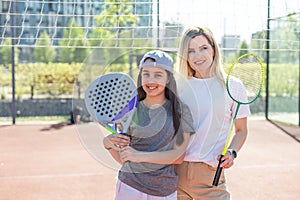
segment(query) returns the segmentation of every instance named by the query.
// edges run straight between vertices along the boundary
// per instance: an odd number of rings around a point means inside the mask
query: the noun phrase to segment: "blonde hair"
[[[202,27],[191,27],[185,31],[183,35],[180,43],[179,52],[177,56],[177,67],[176,71],[178,71],[183,77],[188,78],[194,75],[196,73],[195,72],[191,67],[188,62],[188,47],[191,39],[195,38],[194,37],[202,35],[203,36],[207,39],[209,43],[212,47],[214,51],[214,57],[212,65],[210,69],[210,76],[215,76],[221,82],[225,85],[225,75],[226,77],[221,61],[221,57],[218,45],[210,29],[205,27],[201,28]]]

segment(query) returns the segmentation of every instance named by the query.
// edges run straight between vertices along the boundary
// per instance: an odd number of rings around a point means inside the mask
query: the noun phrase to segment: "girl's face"
[[[167,71],[159,67],[148,66],[144,66],[142,69],[141,77],[142,81],[142,86],[147,95],[147,97],[155,97],[159,96],[164,95],[165,87],[168,82],[168,78]]]
[[[209,76],[210,69],[213,62],[214,55],[214,51],[212,46],[209,43],[205,36],[201,35],[195,37],[190,40],[188,47],[188,62],[192,69],[196,72],[194,76],[198,78],[208,78]]]

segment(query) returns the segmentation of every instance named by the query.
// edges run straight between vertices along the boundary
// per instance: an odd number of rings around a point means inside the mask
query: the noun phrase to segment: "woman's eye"
[[[207,50],[209,48],[205,46],[206,47],[203,47],[199,50],[202,51]]]

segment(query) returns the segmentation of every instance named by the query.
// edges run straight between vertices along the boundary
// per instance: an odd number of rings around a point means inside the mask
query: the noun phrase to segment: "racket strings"
[[[249,55],[242,58],[236,63],[234,64],[229,73],[229,78],[228,82],[229,86],[228,88],[230,95],[231,93],[232,98],[239,102],[247,104],[255,100],[260,93],[262,83],[262,79],[263,73],[261,64],[257,59],[256,57],[252,56]],[[234,85],[234,77],[238,79],[242,82],[243,85]],[[237,91],[243,91],[245,88],[246,92],[247,99],[244,98],[245,95],[241,95],[241,93]]]

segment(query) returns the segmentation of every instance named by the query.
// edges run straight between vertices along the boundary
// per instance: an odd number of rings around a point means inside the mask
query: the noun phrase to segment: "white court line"
[[[234,166],[234,168],[241,169],[245,169],[260,168],[283,168],[296,167],[300,167],[300,163],[297,163],[293,164],[274,164],[258,165],[249,165],[245,166],[247,165],[241,166]]]
[[[0,177],[0,180],[8,180],[27,179],[48,179],[57,178],[76,177],[83,177],[94,176],[107,175],[111,174],[112,175],[116,175],[116,172],[101,172],[97,173],[86,173],[66,174],[56,174],[40,175],[36,175],[16,176],[8,176]],[[300,164],[270,164],[266,165],[256,165],[238,166],[234,166],[234,168],[239,169],[252,169],[269,168],[267,169],[274,168],[283,168],[296,167],[300,167]]]
[[[0,177],[0,180],[8,180],[25,179],[47,179],[58,178],[75,177],[85,177],[92,176],[109,175],[107,174],[115,175],[115,173],[111,172],[101,172],[97,173],[85,173],[67,174],[57,174],[39,175],[35,175],[17,176],[8,176]]]

